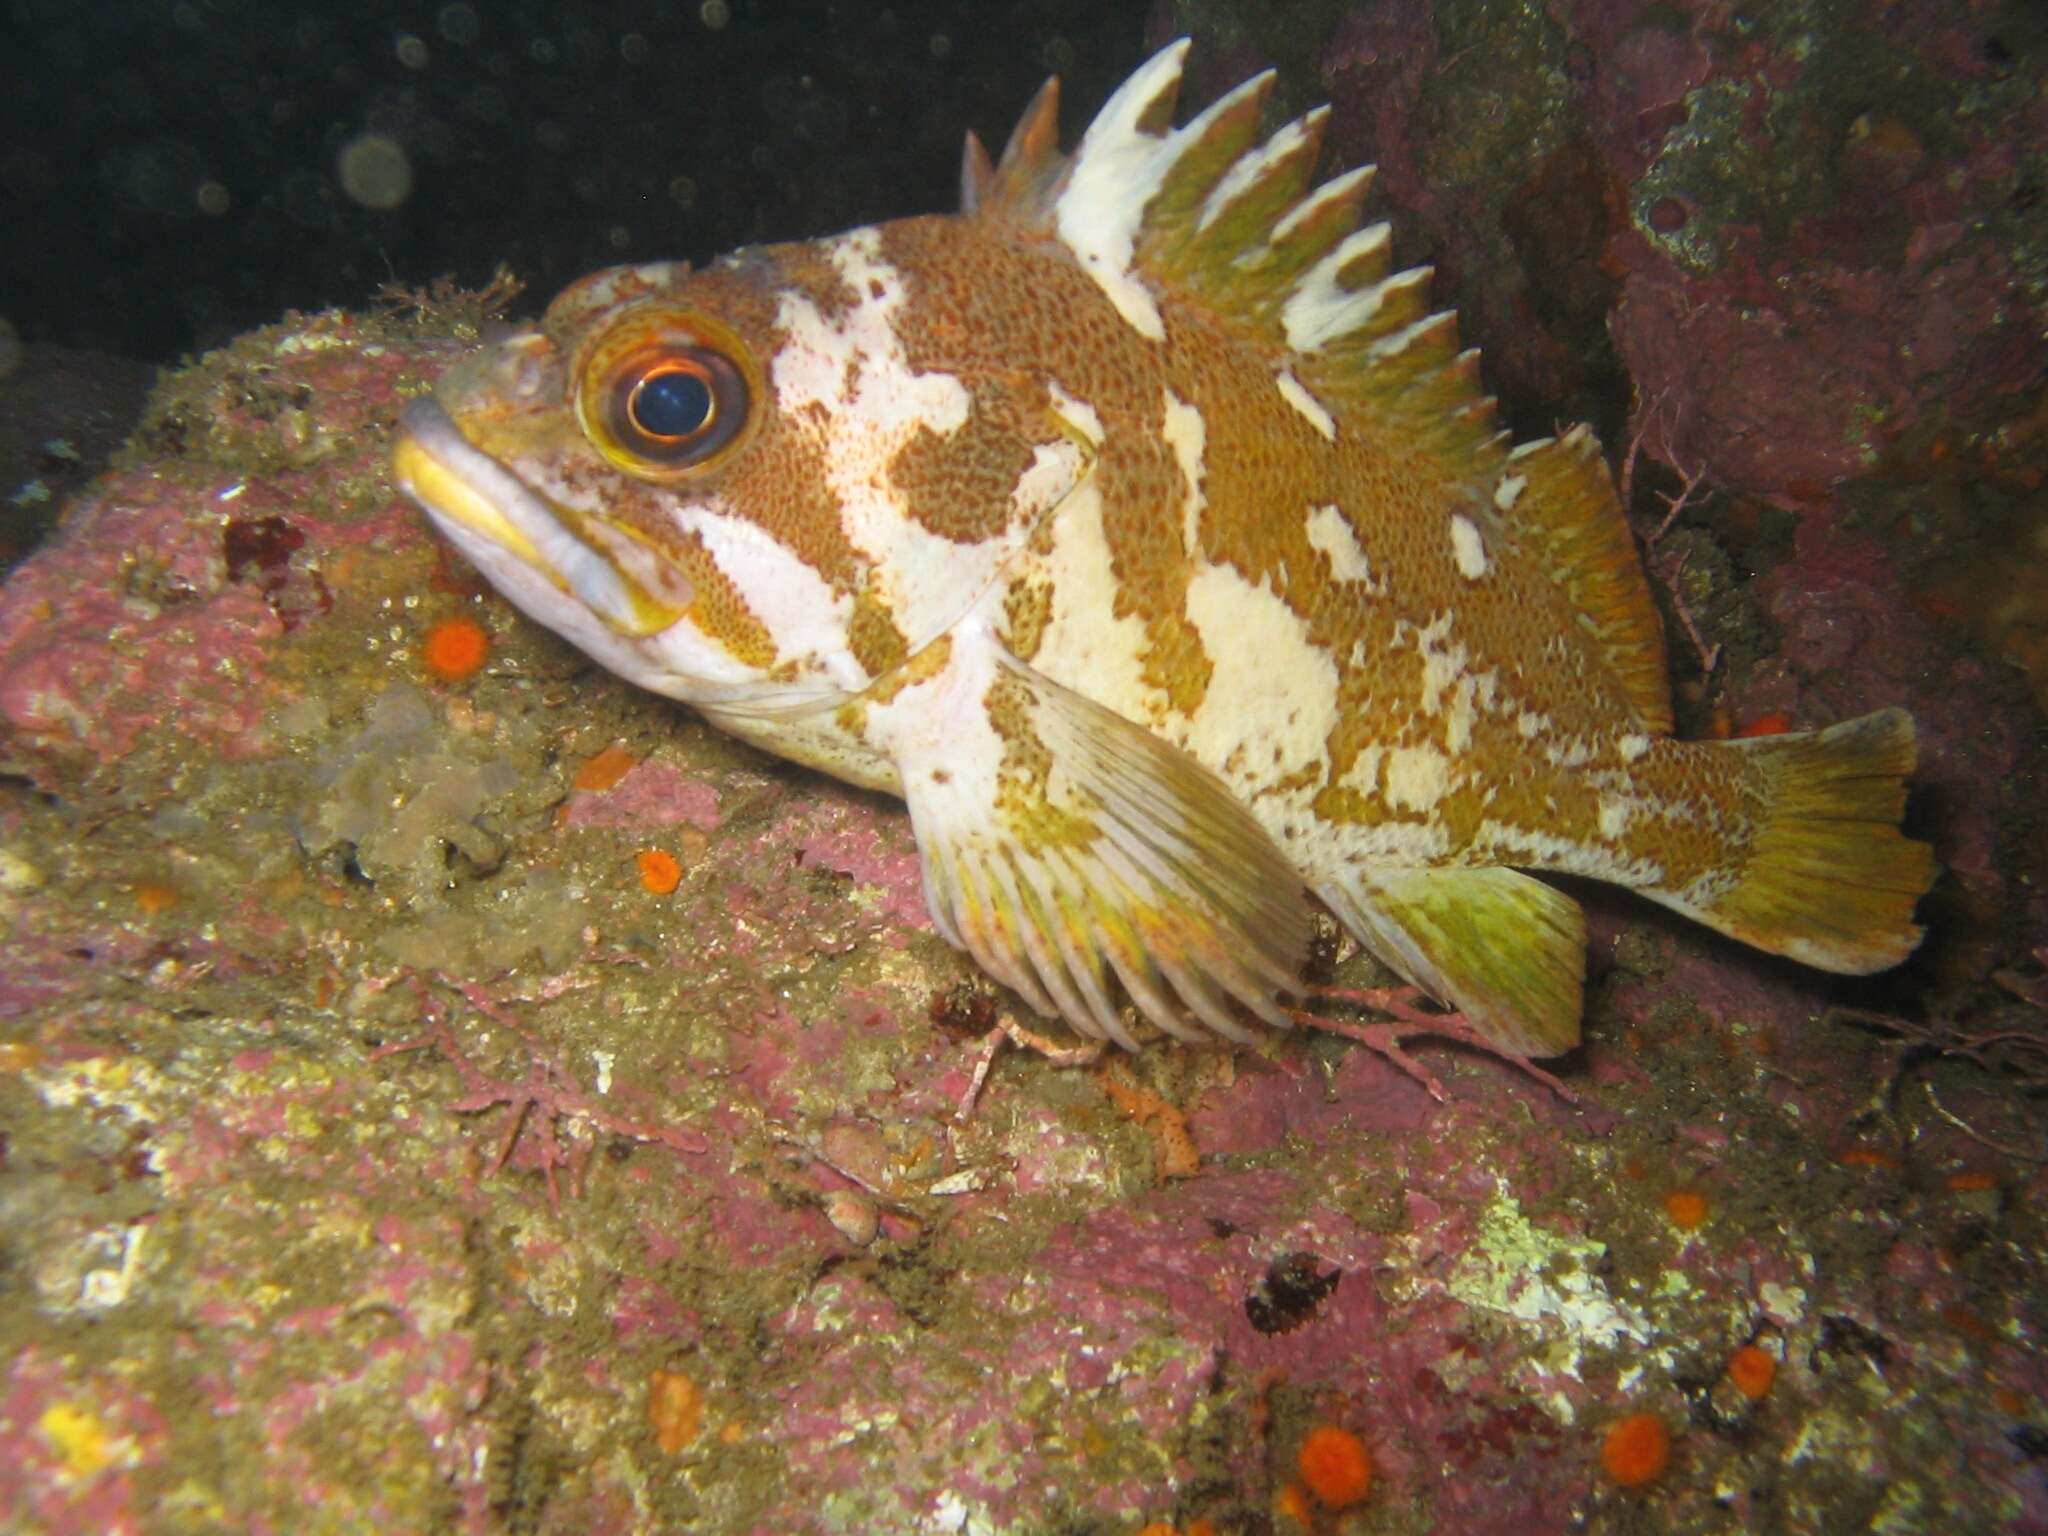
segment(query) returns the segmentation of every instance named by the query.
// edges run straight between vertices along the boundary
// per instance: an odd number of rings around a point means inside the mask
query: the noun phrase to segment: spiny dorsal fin
[[[1255,138],[1276,78],[1270,69],[1246,81],[1219,99],[1176,135],[1164,136],[1165,170],[1156,193],[1143,210],[1146,231],[1155,244],[1170,233],[1190,229],[1200,214],[1205,197],[1228,167],[1242,156]]]
[[[995,175],[994,167],[978,136],[970,129],[965,136],[961,169],[961,214],[973,216],[985,201]]]
[[[1357,169],[1310,189],[1329,111],[1319,107],[1258,141],[1259,121],[1274,84],[1270,72],[1247,80],[1178,129],[1170,125],[1187,49],[1185,39],[1154,55],[1109,99],[1055,179],[1040,183],[1047,205],[1041,211],[1135,329],[1156,341],[1163,336],[1157,297],[1168,292],[1199,302],[1270,348],[1295,351],[1294,374],[1338,414],[1350,413],[1361,428],[1397,431],[1411,444],[1420,438],[1486,484],[1497,466],[1490,406],[1450,316],[1430,313],[1428,268],[1390,274],[1387,227],[1357,228],[1372,170]]]
[[[1200,286],[1205,275],[1224,279],[1203,286],[1229,292],[1231,273],[1266,265],[1271,235],[1281,220],[1302,200],[1320,155],[1330,109],[1321,106],[1279,129],[1257,148],[1244,153],[1228,165],[1204,196],[1192,231],[1182,231],[1176,248],[1154,247],[1149,219],[1142,255],[1152,256]]]
[[[981,188],[974,207],[963,211],[1034,222],[1046,212],[1048,190],[1067,162],[1058,149],[1059,79],[1055,75],[1044,82],[1018,121],[990,178]]]
[[[1581,424],[1558,438],[1525,443],[1509,453],[1493,491],[1493,503],[1507,525],[1560,584],[1607,655],[1645,731],[1668,736],[1673,729],[1663,631],[1628,524],[1596,438]]]
[[[1165,336],[1157,299],[1166,292],[1197,301],[1285,359],[1285,367],[1345,425],[1433,450],[1451,476],[1494,505],[1534,548],[1589,616],[1647,730],[1668,735],[1671,719],[1660,625],[1598,446],[1584,429],[1509,454],[1480,380],[1478,352],[1460,345],[1455,314],[1431,309],[1431,268],[1392,271],[1389,225],[1358,226],[1373,169],[1355,169],[1308,190],[1328,115],[1320,107],[1255,143],[1274,79],[1270,71],[1247,80],[1178,129],[1171,125],[1188,44],[1184,38],[1155,54],[1106,102],[1070,158],[1056,151],[1056,82],[1049,82],[1027,111],[977,205],[984,213],[1053,228],[1134,329],[1157,342]]]

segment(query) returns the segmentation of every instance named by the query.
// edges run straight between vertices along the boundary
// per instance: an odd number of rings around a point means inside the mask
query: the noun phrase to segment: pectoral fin
[[[1377,958],[1441,1001],[1455,1007],[1480,1034],[1501,1048],[1529,1057],[1554,1056],[1578,1044],[1583,1001],[1585,934],[1582,912],[1568,895],[1530,876],[1506,868],[1355,870],[1316,892]]]
[[[1246,809],[1205,768],[1152,733],[1035,673],[984,634],[954,633],[946,665],[870,711],[875,734],[896,759],[921,851],[929,907],[942,933],[1042,1013],[1059,1016],[1083,1035],[1137,1044],[1120,1014],[1119,990],[1152,1024],[1185,1040],[1250,1037],[1237,1006],[1280,1028],[1289,1022],[1277,999],[1297,990],[1310,927],[1300,877]]]

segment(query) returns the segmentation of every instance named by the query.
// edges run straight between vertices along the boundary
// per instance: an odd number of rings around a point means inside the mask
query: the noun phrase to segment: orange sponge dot
[[[572,781],[572,787],[578,791],[605,792],[616,786],[637,763],[638,759],[621,743],[614,742],[582,762]]]
[[[1761,1399],[1768,1393],[1774,1381],[1777,1364],[1772,1356],[1756,1345],[1747,1345],[1737,1350],[1727,1364],[1727,1375],[1741,1393],[1752,1400]]]
[[[1353,1433],[1333,1425],[1320,1425],[1309,1433],[1297,1453],[1297,1471],[1320,1504],[1332,1509],[1344,1509],[1362,1500],[1371,1488],[1372,1462],[1362,1441]]]
[[[643,887],[653,895],[666,895],[672,893],[680,884],[682,872],[679,862],[669,853],[660,849],[648,849],[636,854],[636,862]]]
[[[429,628],[422,644],[422,662],[427,671],[441,681],[452,683],[465,681],[481,670],[490,653],[490,636],[482,625],[470,617],[457,617],[439,621]]]
[[[1752,738],[1790,733],[1793,728],[1792,720],[1786,712],[1772,711],[1757,716],[1742,725],[1734,732],[1738,738]]]
[[[132,892],[135,902],[146,914],[155,915],[165,912],[178,903],[178,893],[172,886],[158,882],[144,881],[133,885]]]
[[[1664,1472],[1670,1460],[1671,1440],[1669,1430],[1657,1415],[1645,1412],[1626,1416],[1609,1425],[1603,1440],[1600,1455],[1603,1469],[1611,1480],[1623,1487],[1639,1487],[1652,1482]]]
[[[654,1429],[658,1446],[666,1454],[673,1455],[697,1437],[701,1428],[704,1408],[704,1393],[690,1377],[678,1372],[655,1370],[650,1374],[647,1413],[650,1426]]]
[[[1675,1190],[1666,1195],[1663,1202],[1667,1215],[1673,1224],[1684,1230],[1695,1230],[1704,1223],[1708,1215],[1709,1205],[1705,1196],[1693,1190]]]
[[[1307,1493],[1300,1484],[1290,1481],[1282,1485],[1275,1495],[1274,1506],[1276,1514],[1294,1525],[1311,1529],[1314,1522],[1314,1512]]]

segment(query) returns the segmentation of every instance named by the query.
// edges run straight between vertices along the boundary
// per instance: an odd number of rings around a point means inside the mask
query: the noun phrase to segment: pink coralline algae
[[[2001,257],[1966,251],[1944,257],[1929,248],[1961,233],[1952,226],[1916,243],[1900,269],[1843,270],[1831,239],[1814,251],[1768,252],[1751,230],[1734,233],[1718,276],[1699,279],[1638,238],[1617,241],[1612,260],[1627,271],[1614,321],[1614,341],[1645,399],[1631,425],[1660,458],[1687,473],[1702,471],[1724,487],[1800,503],[1874,467],[1888,444],[1933,412],[1937,420],[1987,411],[2040,376],[2044,355],[2015,329],[2014,273]]]
[[[921,869],[914,843],[901,823],[877,823],[871,816],[834,814],[833,806],[805,808],[800,847],[805,863],[850,876],[882,894],[882,910],[896,922],[916,926],[924,922],[925,914]],[[855,797],[841,792],[838,797],[849,807]]]
[[[219,531],[189,517],[190,502],[140,478],[99,491],[75,517],[75,537],[98,547],[87,568],[34,556],[24,564],[0,630],[5,681],[0,681],[0,717],[23,736],[56,752],[82,750],[107,763],[126,754],[147,726],[159,719],[166,694],[183,699],[192,728],[216,739],[221,751],[249,755],[265,745],[249,681],[284,625],[260,592],[229,584],[218,554]],[[81,575],[90,594],[80,601]]]
[[[163,403],[154,431],[190,455],[175,477],[154,469],[111,474],[68,509],[57,547],[32,556],[13,574],[0,618],[0,712],[17,746],[49,762],[108,764],[129,756],[147,730],[174,710],[188,732],[229,756],[259,756],[274,745],[264,725],[265,682],[280,636],[332,605],[322,567],[345,574],[364,548],[419,546],[419,530],[384,504],[340,517],[314,491],[375,466],[381,450],[373,439],[344,440],[306,425],[302,411],[282,409],[267,418],[218,387]],[[356,407],[389,401],[402,359],[322,334],[316,322],[300,365],[329,401]],[[275,387],[275,358],[246,367]],[[272,473],[251,476],[249,463],[263,464]]]
[[[564,826],[579,828],[657,827],[682,823],[705,833],[716,831],[719,821],[719,799],[714,786],[655,759],[636,763],[614,786],[601,790],[576,790],[565,805],[562,818]]]
[[[1511,412],[1540,427],[1586,415],[1616,435],[1615,385],[1631,387],[1627,431],[1678,472],[1752,494],[1804,504],[1872,466],[1893,442],[1925,422],[1998,421],[2024,399],[2047,364],[2041,294],[2048,249],[2031,210],[2048,136],[2040,53],[2020,47],[2029,19],[2020,5],[1889,5],[1867,14],[1786,11],[1750,18],[1718,4],[1585,0],[1533,10],[1445,8],[1372,0],[1306,24],[1266,27],[1199,0],[1160,0],[1149,32],[1158,39],[1192,29],[1202,86],[1217,89],[1273,63],[1294,106],[1328,99],[1333,160],[1375,164],[1399,250],[1438,266],[1440,296],[1456,304]]]
[[[1505,1536],[1571,1530],[2036,1530],[2047,1507],[2040,1128],[1986,1040],[2040,1022],[2042,861],[2019,814],[2039,759],[2023,690],[1922,603],[1898,508],[1867,478],[1816,499],[1793,480],[1857,473],[1870,437],[1843,437],[1835,381],[1895,430],[1967,372],[1966,406],[1992,410],[2034,331],[1985,338],[1982,293],[2010,256],[1914,233],[1964,216],[1923,203],[1948,162],[1967,201],[2003,173],[1940,135],[1869,131],[1908,211],[1888,289],[1852,240],[1837,277],[1755,286],[1819,215],[1787,191],[1755,235],[1668,161],[1713,92],[1745,133],[1826,82],[1765,24],[1614,2],[1545,9],[1347,6],[1299,80],[1338,97],[1340,141],[1379,140],[1403,241],[1424,242],[1531,182],[1591,215],[1581,231],[1545,207],[1468,226],[1445,277],[1486,289],[1472,329],[1510,382],[1561,382],[1545,411],[1604,396],[1624,359],[1579,357],[1580,324],[1621,314],[1646,451],[1758,493],[1739,527],[1721,494],[1674,530],[1722,551],[1706,589],[1672,584],[1720,660],[1681,673],[1694,718],[1818,720],[1903,701],[1922,722],[1924,819],[1950,868],[1913,968],[1861,983],[1743,953],[1634,902],[1592,897],[1586,1044],[1560,1064],[1575,1104],[1460,1049],[1413,1040],[1445,1099],[1349,1041],[1297,1032],[1236,1053],[1154,1044],[1104,1078],[1007,1048],[967,1118],[955,1112],[1000,1020],[1041,1028],[932,931],[902,809],[744,750],[677,707],[608,678],[477,588],[390,490],[383,435],[462,343],[393,321],[323,314],[247,336],[171,380],[124,469],[98,484],[0,594],[0,1177],[12,1269],[0,1305],[0,1526],[56,1534],[160,1529],[167,1508],[221,1530],[993,1532],[1264,1529],[1312,1429],[1339,1424],[1371,1448],[1372,1488],[1342,1519]],[[1663,1476],[1624,1490],[1599,1473],[1603,1427],[1641,1413],[1678,1433]],[[490,663],[454,688],[421,674],[423,637],[465,617],[491,633]],[[1937,278],[1953,305],[1906,349],[1869,344],[1888,307],[1928,297]],[[1803,394],[1766,419],[1701,362],[1740,325],[1724,363]],[[1587,107],[1582,132],[1526,132],[1537,74]],[[1731,1389],[1727,1361],[1764,1342],[1779,1362],[1765,1399]],[[1194,1156],[1177,1179],[1123,1100],[1181,1128]],[[1366,957],[1328,946],[1317,980],[1358,989],[1386,980]],[[1703,303],[1694,353],[1665,353],[1675,285]],[[1931,20],[1926,56],[1984,60],[1983,41]],[[674,858],[675,888],[651,900],[633,860],[651,846]],[[1674,1189],[1704,1194],[1708,1219],[1683,1230],[1663,1202]],[[1803,336],[1834,305],[1863,311],[1865,328]],[[689,1413],[649,1416],[653,1384],[681,1382]],[[1240,28],[1218,53],[1247,64],[1260,39]]]

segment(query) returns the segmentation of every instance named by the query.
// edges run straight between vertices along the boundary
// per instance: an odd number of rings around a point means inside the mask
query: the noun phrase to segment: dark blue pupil
[[[705,380],[693,373],[671,370],[647,379],[634,394],[632,418],[640,430],[654,437],[683,438],[699,431],[711,416],[713,401],[710,388]]]

